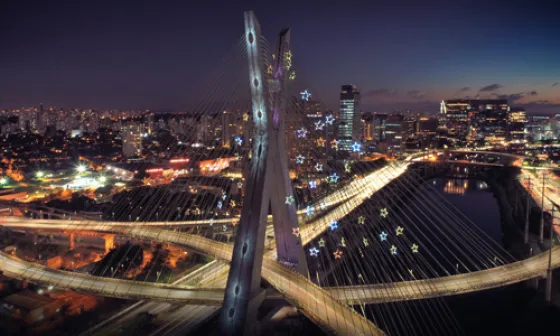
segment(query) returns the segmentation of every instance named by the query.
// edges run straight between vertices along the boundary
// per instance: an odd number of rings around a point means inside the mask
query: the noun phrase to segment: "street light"
[[[8,181],[6,177],[2,177],[1,179],[0,177],[0,185],[5,185],[9,182]]]
[[[86,166],[81,164],[79,165],[78,165],[76,169],[80,174],[85,172],[86,170]]]
[[[38,178],[42,178],[44,176],[44,172],[43,171],[40,171],[36,172],[36,177]]]

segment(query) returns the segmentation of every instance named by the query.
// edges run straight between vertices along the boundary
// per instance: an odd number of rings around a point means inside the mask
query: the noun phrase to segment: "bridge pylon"
[[[264,298],[264,292],[261,286],[261,275],[266,227],[266,219],[270,204],[272,211],[278,261],[289,265],[307,277],[307,261],[300,239],[295,199],[290,179],[286,152],[284,146],[284,117],[286,105],[285,89],[291,62],[291,55],[289,50],[290,36],[289,28],[281,31],[273,65],[273,79],[267,80],[263,74],[264,60],[260,26],[253,12],[245,12],[245,36],[248,58],[250,83],[252,98],[252,116],[254,131],[252,147],[252,155],[246,179],[244,200],[236,237],[220,321],[223,335],[259,335],[259,324],[257,320],[258,309]]]

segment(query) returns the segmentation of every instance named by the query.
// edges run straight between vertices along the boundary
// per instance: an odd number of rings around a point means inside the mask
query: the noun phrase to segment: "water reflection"
[[[488,189],[487,183],[483,181],[464,179],[450,179],[445,182],[443,190],[444,193],[452,195],[465,195],[465,194],[469,188],[469,184],[474,189],[478,191],[484,191]],[[438,180],[433,180],[432,182],[433,186],[438,184]],[[439,181],[440,184],[443,181]]]

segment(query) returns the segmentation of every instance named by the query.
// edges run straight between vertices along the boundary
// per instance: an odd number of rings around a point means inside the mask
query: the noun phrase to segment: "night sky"
[[[559,6],[550,1],[508,2],[504,5],[491,5],[484,1],[386,1],[233,1],[146,1],[144,5],[134,1],[53,1],[0,0],[0,109],[40,104],[69,107],[183,109],[196,99],[195,90],[243,33],[243,11],[253,9],[260,20],[264,35],[272,42],[280,29],[288,26],[292,28],[292,47],[295,67],[330,106],[336,106],[340,84],[356,84],[361,89],[364,111],[390,112],[395,108],[410,108],[421,112],[438,110],[440,99],[463,97],[509,97],[512,105],[525,105],[531,113],[560,113],[560,31]]]

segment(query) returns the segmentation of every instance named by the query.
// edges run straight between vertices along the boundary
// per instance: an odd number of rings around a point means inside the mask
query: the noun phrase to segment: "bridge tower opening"
[[[245,37],[249,66],[249,75],[252,99],[252,116],[254,131],[252,149],[252,156],[247,174],[243,205],[232,257],[220,320],[223,335],[258,335],[257,311],[264,298],[264,292],[261,286],[261,275],[266,227],[266,219],[270,205],[272,212],[278,261],[291,266],[307,277],[307,264],[299,233],[299,226],[292,186],[290,179],[286,152],[284,146],[284,117],[286,105],[285,87],[288,80],[288,71],[291,64],[290,43],[290,32],[287,28],[280,32],[278,45],[275,54],[272,79],[268,80],[263,76],[264,60],[260,26],[253,12],[245,12]]]

